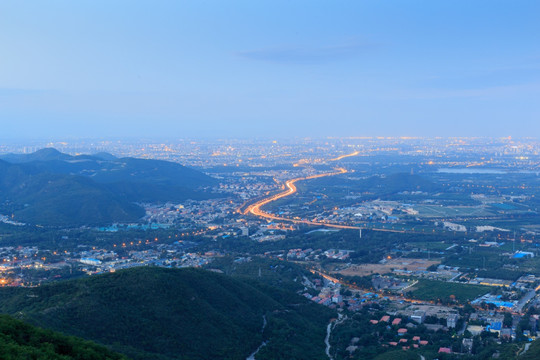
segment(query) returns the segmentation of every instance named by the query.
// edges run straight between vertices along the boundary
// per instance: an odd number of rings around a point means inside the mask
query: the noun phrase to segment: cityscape
[[[374,1],[270,0],[242,1],[55,0],[51,1],[0,1],[0,356],[1,360],[540,360],[540,20],[539,0]]]
[[[15,143],[4,145],[2,159],[8,162],[52,162],[59,157],[74,165],[94,154],[109,154],[113,162],[133,157],[180,163],[218,180],[211,185],[195,184],[195,190],[205,192],[203,198],[139,203],[145,214],[134,222],[109,221],[67,226],[31,222],[15,213],[2,212],[1,286],[35,288],[52,282],[109,273],[137,267],[200,268],[222,273],[231,272],[262,278],[285,262],[295,267],[295,274],[287,281],[297,282],[296,293],[312,302],[336,311],[339,317],[329,323],[326,349],[337,357],[368,357],[370,351],[415,350],[427,349],[426,353],[472,355],[488,351],[499,355],[510,344],[525,353],[536,336],[540,304],[538,197],[540,189],[540,142],[532,139],[496,139],[358,138],[289,141],[201,140],[175,144],[110,141],[36,143],[42,150]],[[362,326],[362,332],[385,334],[370,340],[350,331],[350,327]],[[335,335],[350,332],[350,339]]]

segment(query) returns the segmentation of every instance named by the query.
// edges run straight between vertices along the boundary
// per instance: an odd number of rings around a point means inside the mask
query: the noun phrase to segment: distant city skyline
[[[431,1],[390,2],[260,1],[161,1],[59,1],[50,2],[3,2],[0,6],[0,40],[3,47],[0,64],[0,139],[119,138],[194,138],[257,137],[264,138],[368,136],[475,137],[540,137],[540,24],[537,20],[540,4],[536,1],[468,1],[437,2]]]

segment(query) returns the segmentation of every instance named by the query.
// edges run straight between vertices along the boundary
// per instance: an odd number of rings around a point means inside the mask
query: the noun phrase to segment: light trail
[[[361,229],[360,227],[354,226],[334,224],[316,221],[297,219],[292,219],[272,214],[261,210],[261,207],[270,203],[291,195],[297,192],[297,189],[295,185],[296,182],[337,175],[344,174],[349,171],[344,168],[336,168],[335,172],[313,175],[306,177],[297,178],[286,181],[285,186],[286,190],[282,192],[261,200],[249,206],[244,210],[243,214],[248,214],[250,213],[256,216],[268,219],[282,221],[312,225],[344,229]],[[347,157],[355,156],[360,153],[356,151],[352,153],[340,156],[329,161],[337,161]]]
[[[329,160],[332,161],[338,161],[348,157],[357,156],[359,153],[359,151],[356,151],[350,154],[340,155],[342,156],[340,156]]]
[[[398,301],[404,300],[411,303],[420,304],[433,304],[433,301],[426,300],[422,300],[414,299],[406,297],[406,293],[399,295],[386,294],[382,291],[373,289],[370,290],[364,289],[356,285],[343,280],[339,279],[321,271],[314,269],[308,269],[313,274],[318,275],[329,281],[343,285],[348,287],[354,290],[364,291],[368,291],[372,293],[376,293],[391,300]],[[415,284],[419,282],[416,280]],[[407,286],[411,287],[412,285]]]
[[[336,224],[318,221],[314,221],[298,219],[293,219],[266,212],[261,209],[263,206],[296,193],[297,189],[295,185],[296,182],[314,179],[318,178],[338,175],[348,173],[347,169],[341,167],[335,169],[335,172],[313,175],[306,177],[297,178],[286,181],[284,188],[288,189],[282,192],[260,200],[250,205],[242,212],[244,215],[251,214],[263,218],[280,221],[291,222],[297,224],[302,224],[342,229],[355,229],[353,230],[368,229],[362,227],[356,226]],[[379,228],[368,228],[373,231],[377,231],[399,233],[405,233],[405,230],[398,230]],[[330,161],[338,161],[344,158],[355,156],[359,154],[359,150],[354,152],[337,157],[329,160]]]

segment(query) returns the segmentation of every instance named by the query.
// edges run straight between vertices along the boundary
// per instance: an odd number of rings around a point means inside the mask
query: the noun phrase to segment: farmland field
[[[348,276],[364,276],[371,275],[375,273],[382,274],[389,273],[395,270],[406,270],[413,271],[424,270],[433,265],[439,265],[441,260],[432,260],[408,258],[400,258],[398,259],[390,259],[384,264],[369,264],[353,265],[336,273]]]
[[[489,216],[493,216],[494,214],[486,209],[484,206],[458,206],[446,207],[435,205],[415,205],[414,209],[418,211],[420,217],[437,218],[460,217],[472,217]]]
[[[408,293],[408,295],[420,300],[437,301],[438,299],[445,300],[450,300],[452,294],[457,302],[463,303],[471,301],[480,296],[486,294],[492,290],[492,288],[487,286],[474,285],[426,280],[421,279]]]

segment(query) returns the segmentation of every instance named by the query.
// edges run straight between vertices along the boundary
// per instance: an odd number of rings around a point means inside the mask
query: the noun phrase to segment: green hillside
[[[116,222],[134,222],[144,216],[144,209],[133,203],[179,201],[190,199],[205,199],[217,196],[209,192],[205,192],[203,188],[217,184],[216,180],[196,170],[185,167],[179,164],[165,161],[128,158],[117,158],[107,153],[74,156],[63,154],[54,149],[46,148],[31,154],[11,154],[0,156],[0,214],[13,215],[15,220],[31,224],[60,226],[105,224]]]
[[[535,360],[540,359],[540,340],[535,340],[537,341],[532,342],[528,350],[522,355],[518,357],[517,358],[521,360]]]
[[[59,174],[41,173],[25,165],[16,165],[0,162],[0,213],[14,215],[15,220],[32,224],[51,225],[86,225],[114,222],[128,222],[135,221],[144,216],[144,210],[131,202],[121,198],[106,188],[84,177]]]
[[[41,173],[78,175],[88,177],[98,183],[120,183],[155,184],[195,189],[199,187],[210,186],[218,183],[215,179],[196,170],[173,162],[150,159],[141,159],[128,157],[124,158],[117,158],[110,154],[100,153],[93,155],[81,155],[73,156],[61,153],[52,148],[45,148],[31,154],[9,154],[0,156],[0,160],[15,164],[25,164],[31,166]]]
[[[9,154],[1,155],[0,158],[1,159],[11,163],[21,163],[37,161],[67,160],[72,158],[69,154],[64,154],[53,148],[44,148],[30,154]]]
[[[0,311],[12,314],[37,325],[99,342],[136,359],[245,359],[264,340],[269,341],[258,359],[325,359],[324,346],[325,327],[333,313],[326,308],[317,305],[294,293],[253,282],[243,281],[209,271],[190,269],[136,268],[73,281],[53,283],[36,288],[10,288],[0,289]],[[262,334],[263,315],[267,320],[268,325]]]
[[[33,360],[66,360],[70,359],[91,360],[117,360],[126,359],[124,356],[113,352],[104,347],[91,342],[70,336],[66,336],[49,330],[40,329],[5,315],[0,315],[0,358],[4,360],[35,359]]]

